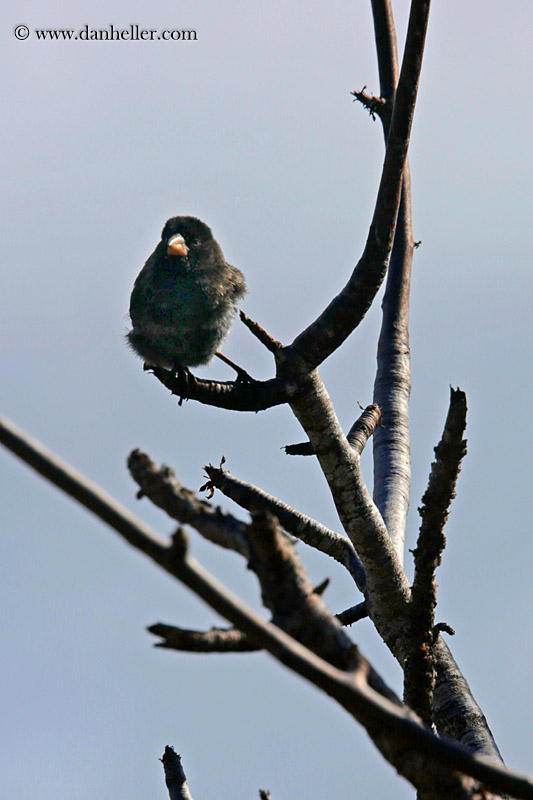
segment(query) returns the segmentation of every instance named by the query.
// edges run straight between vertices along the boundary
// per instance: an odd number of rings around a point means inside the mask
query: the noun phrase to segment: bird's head
[[[210,228],[200,220],[194,217],[178,216],[168,220],[163,229],[161,237],[161,244],[167,257],[171,261],[177,259],[188,262],[193,265],[201,260],[206,264],[216,257],[221,255],[220,250],[213,236]]]

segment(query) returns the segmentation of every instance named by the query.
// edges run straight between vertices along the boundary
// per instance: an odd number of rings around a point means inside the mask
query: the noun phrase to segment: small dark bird
[[[206,224],[194,217],[178,216],[168,220],[163,229],[160,241],[136,279],[130,301],[130,315],[133,326],[127,337],[132,349],[151,365],[163,367],[177,372],[208,363],[214,355],[219,355],[232,366],[231,362],[216,351],[228,334],[237,310],[237,304],[246,292],[245,280],[241,271],[226,262],[220,247]]]

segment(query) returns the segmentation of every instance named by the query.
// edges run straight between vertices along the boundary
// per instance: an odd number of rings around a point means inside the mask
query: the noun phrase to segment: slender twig
[[[365,577],[364,570],[351,541],[347,538],[329,529],[260,489],[233,476],[224,469],[208,465],[205,469],[210,481],[203,488],[215,487],[243,508],[253,513],[268,511],[275,515],[285,530],[310,546],[332,557],[344,566],[352,576],[361,592],[365,590]]]
[[[354,449],[357,453],[361,454],[367,442],[381,421],[381,412],[379,408],[376,404],[371,404],[365,408],[361,414],[352,426],[346,437],[348,442]],[[311,441],[297,444],[284,446],[285,451],[287,455],[301,455],[306,456],[315,455]]]
[[[366,602],[364,601],[337,614],[336,617],[342,626],[348,626],[368,616],[368,612]]]
[[[455,495],[455,487],[462,459],[466,453],[466,442],[463,438],[466,422],[466,395],[460,390],[451,389],[450,404],[441,440],[435,448],[436,459],[432,464],[428,485],[419,510],[422,520],[417,545],[413,552],[415,568],[409,617],[409,654],[404,665],[404,700],[429,725],[432,721],[432,702],[435,678],[434,636],[436,597],[435,571],[440,564],[446,541],[444,530],[451,502]]]
[[[260,325],[249,317],[240,309],[239,315],[241,320],[250,331],[271,353],[275,354],[282,346],[281,342],[275,339]]]
[[[146,629],[154,635],[159,637],[163,640],[155,644],[156,648],[173,649],[184,652],[215,653],[252,652],[262,649],[254,643],[242,632],[234,628],[227,629],[219,628],[212,628],[208,631],[199,631],[184,629],[175,626],[157,622]]]
[[[186,554],[185,542],[180,534],[176,536],[171,546],[162,544],[160,538],[145,524],[137,520],[99,487],[93,484],[10,423],[0,417],[0,441],[30,465],[107,523],[127,541],[179,579],[214,609],[266,649],[278,660],[323,690],[337,701],[367,728],[374,742],[392,764],[416,786],[435,776],[430,774],[435,764],[446,765],[439,775],[445,781],[450,769],[458,770],[482,782],[494,790],[507,792],[514,797],[533,800],[533,780],[484,759],[473,757],[456,743],[434,736],[429,729],[422,726],[408,709],[398,707],[370,688],[361,674],[346,673],[332,666],[271,624],[266,622],[226,589],[202,567]],[[418,757],[411,759],[411,753],[425,753],[432,760],[421,762]]]
[[[161,759],[164,768],[165,780],[168,790],[170,800],[193,800],[189,790],[185,774],[181,762],[181,758],[172,747],[166,745],[164,753]]]

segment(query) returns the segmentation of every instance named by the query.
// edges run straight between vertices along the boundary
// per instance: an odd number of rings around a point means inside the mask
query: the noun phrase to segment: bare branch
[[[377,355],[377,370],[374,388],[374,399],[382,408],[384,424],[377,432],[373,442],[374,456],[374,483],[373,498],[383,517],[399,558],[403,562],[406,518],[409,506],[410,481],[409,400],[411,386],[409,336],[409,300],[413,245],[411,214],[411,196],[409,166],[406,160],[403,178],[401,201],[382,308],[383,316]],[[387,101],[384,111],[388,112],[393,103],[398,79],[398,61],[396,36],[392,9],[390,0],[372,0],[372,4],[381,93]],[[385,143],[389,135],[390,112],[381,115]]]
[[[364,569],[349,539],[329,529],[260,489],[233,476],[225,470],[210,465],[205,467],[211,485],[217,488],[239,505],[252,513],[256,513],[268,511],[275,515],[285,530],[310,546],[327,554],[343,565],[351,574],[360,590],[364,592],[365,584]]]
[[[336,617],[342,626],[348,626],[368,616],[368,612],[366,602],[364,601],[349,608],[344,611],[337,614]]]
[[[405,701],[429,725],[432,720],[432,699],[435,680],[434,643],[435,608],[437,603],[436,594],[435,572],[440,563],[446,542],[444,531],[450,504],[455,494],[455,487],[462,459],[466,453],[466,442],[463,438],[466,422],[466,395],[461,391],[451,389],[450,405],[441,440],[435,448],[436,459],[432,465],[427,489],[423,498],[423,506],[419,509],[422,520],[417,546],[413,552],[415,567],[408,626],[409,652],[404,669],[404,687]]]
[[[44,447],[23,434],[11,424],[0,418],[0,441],[20,457],[102,519],[131,544],[146,554],[181,581],[218,612],[288,667],[329,694],[366,727],[373,740],[391,763],[417,787],[429,788],[429,781],[441,780],[445,786],[450,779],[450,768],[472,776],[494,790],[506,792],[517,798],[533,800],[533,780],[481,758],[475,758],[454,742],[435,737],[430,730],[422,726],[408,709],[398,707],[369,687],[363,673],[350,674],[337,669],[320,658],[273,625],[266,622],[228,591],[205,570],[186,554],[185,542],[179,531],[170,546],[165,546],[147,525],[139,521],[104,492],[56,457],[48,454]],[[420,760],[418,753],[426,754],[432,761]]]
[[[386,101],[381,97],[377,97],[367,93],[365,85],[362,90],[359,91],[355,90],[351,92],[355,100],[359,101],[368,111],[374,121],[378,115],[380,117],[385,114],[385,109]]]
[[[271,610],[275,624],[325,660],[343,670],[362,669],[363,663],[358,650],[332,614],[320,596],[313,592],[313,587],[294,547],[281,536],[277,518],[269,512],[254,514],[250,532],[252,551],[250,567],[257,575],[261,586],[263,604]],[[386,695],[391,699],[396,695]]]
[[[74,468],[58,457],[36,440],[28,435],[4,417],[0,417],[0,442],[41,475],[97,516],[118,532],[132,545],[151,557],[158,563],[165,558],[168,551],[168,542],[126,508],[120,504],[99,486],[88,479]]]
[[[151,634],[162,638],[161,642],[156,643],[156,647],[166,649],[173,649],[184,652],[215,653],[255,652],[261,649],[243,633],[235,628],[225,629],[212,627],[209,631],[199,631],[184,629],[175,626],[162,623],[157,623],[146,628]]]
[[[205,538],[222,547],[236,551],[248,559],[250,554],[247,527],[245,523],[203,499],[198,498],[193,491],[183,486],[177,479],[173,470],[164,464],[157,468],[149,456],[136,449],[128,456],[127,465],[130,473],[140,488],[139,497],[146,496],[157,506],[163,510],[172,518],[183,524],[187,524],[194,528]]]
[[[181,762],[181,758],[172,747],[166,745],[162,760],[165,776],[165,780],[169,793],[170,800],[193,800],[189,790],[185,774]]]
[[[393,101],[398,81],[399,69],[396,36],[391,0],[372,0],[372,8],[375,38],[379,72],[381,97],[388,101]]]
[[[357,453],[361,454],[368,440],[374,432],[376,428],[381,421],[381,412],[379,408],[376,404],[371,404],[365,408],[363,412],[355,422],[347,435],[347,440]],[[287,455],[303,455],[305,456],[314,455],[314,451],[310,441],[298,444],[288,445],[284,448]]]
[[[405,655],[404,648],[405,618],[410,591],[405,575],[397,557],[380,514],[370,497],[362,476],[359,455],[349,446],[340,426],[325,388],[316,371],[304,378],[299,378],[303,388],[291,403],[292,409],[310,439],[328,484],[343,526],[364,566],[367,585],[366,599],[369,603],[368,611],[383,639],[402,664]],[[295,363],[291,361],[289,369],[295,369]],[[302,372],[307,368],[302,364]]]
[[[149,369],[160,382],[175,395],[183,399],[194,400],[204,404],[230,410],[258,412],[287,402],[288,398],[295,388],[275,377],[266,381],[258,381],[254,380],[250,382],[234,381],[222,382],[198,378],[190,372],[187,378],[172,371],[150,365]]]
[[[433,718],[439,733],[460,743],[467,751],[477,755],[481,755],[490,760],[504,763],[486,719],[472,693],[467,681],[455,661],[445,641],[439,636],[435,646],[436,670],[436,681],[433,696]]]
[[[271,353],[275,354],[282,346],[281,342],[276,340],[260,325],[249,317],[240,309],[239,315],[241,320],[252,333]]]
[[[369,308],[385,276],[393,245],[396,222],[400,201],[403,171],[405,164],[420,74],[430,4],[429,0],[413,0],[411,10],[401,73],[396,94],[385,158],[373,217],[364,251],[347,284],[338,296],[334,298],[320,316],[297,337],[290,347],[306,364],[309,370],[316,367],[340,345],[362,320]]]

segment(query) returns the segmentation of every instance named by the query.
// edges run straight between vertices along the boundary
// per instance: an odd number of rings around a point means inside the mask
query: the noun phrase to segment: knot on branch
[[[383,98],[379,96],[375,96],[370,94],[365,91],[367,87],[365,86],[359,91],[355,90],[349,93],[353,96],[354,100],[360,102],[368,111],[374,122],[377,116],[383,118],[387,101]]]

